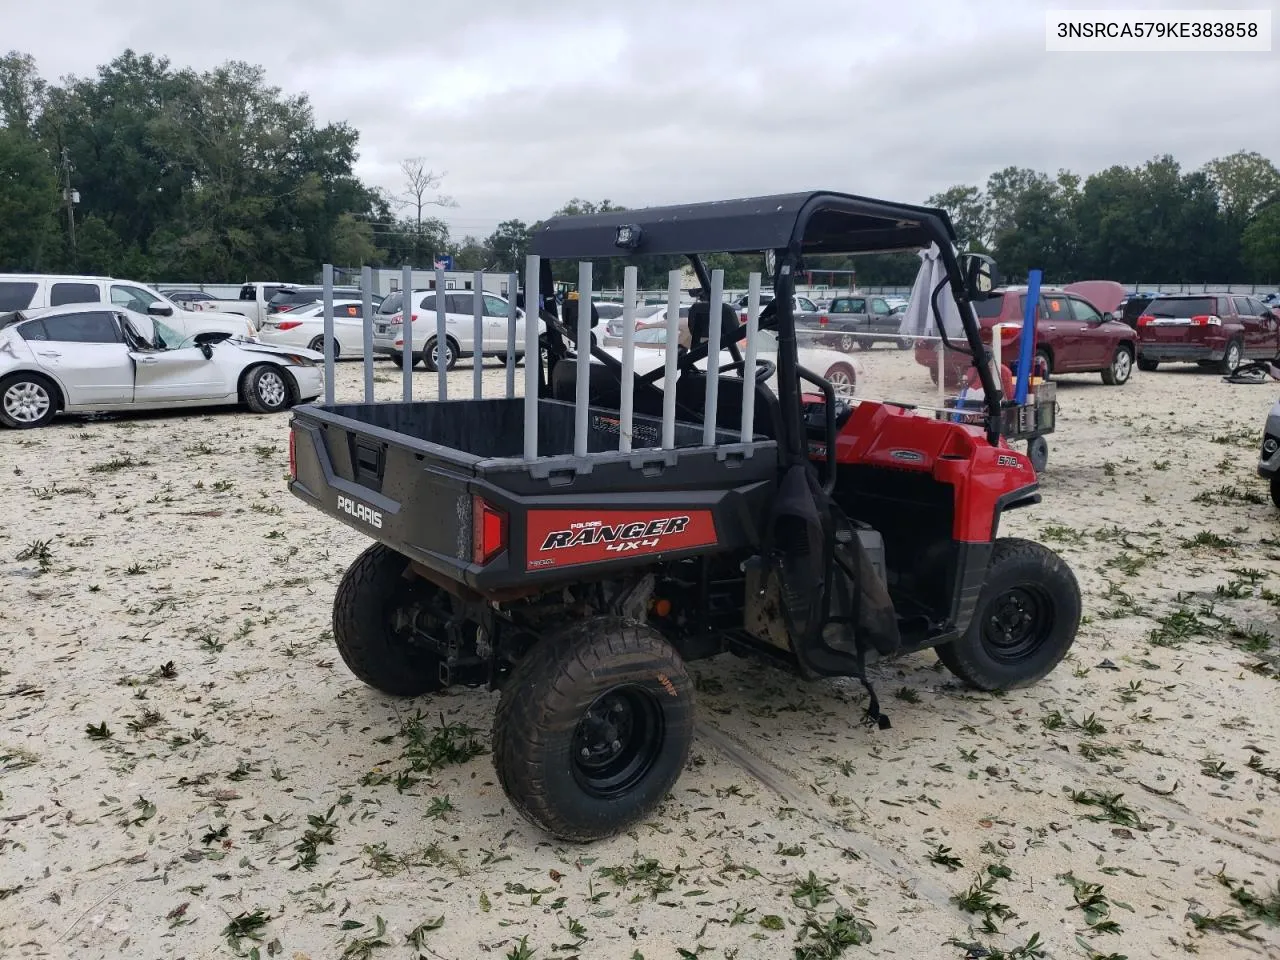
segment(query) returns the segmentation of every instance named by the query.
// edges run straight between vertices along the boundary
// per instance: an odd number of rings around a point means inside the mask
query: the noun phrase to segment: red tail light
[[[506,548],[507,532],[507,515],[487,502],[482,496],[473,496],[473,562],[480,565],[486,564]]]
[[[827,315],[824,314],[819,317],[819,325],[829,325],[829,319]]]
[[[304,321],[286,321],[274,325],[279,330],[289,330],[301,326]]]
[[[1137,319],[1137,327],[1143,327],[1154,322],[1156,318],[1154,316],[1147,314],[1142,314]]]
[[[291,478],[296,479],[297,474],[296,467],[295,433],[290,429],[288,449],[289,467],[289,471]]]
[[[1198,315],[1191,318],[1191,323],[1196,326],[1220,326],[1222,322],[1219,317],[1212,315]]]

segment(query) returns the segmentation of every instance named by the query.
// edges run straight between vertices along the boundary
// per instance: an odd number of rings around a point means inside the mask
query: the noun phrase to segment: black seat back
[[[743,410],[743,382],[739,376],[721,373],[717,383],[717,425],[719,429],[735,431],[740,430]],[[756,380],[755,385],[755,400],[752,433],[771,439],[778,439],[781,429],[781,411],[777,396],[766,384]],[[677,401],[684,407],[701,411],[705,409],[707,374],[699,369],[685,369],[677,382]]]
[[[697,301],[689,307],[688,320],[692,349],[708,341],[710,322],[710,304],[706,301]],[[721,341],[720,350],[739,340],[738,330],[740,325],[738,314],[731,305],[722,303]]]

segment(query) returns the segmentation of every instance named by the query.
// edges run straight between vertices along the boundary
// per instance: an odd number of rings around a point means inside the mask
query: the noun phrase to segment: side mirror
[[[993,258],[978,254],[964,254],[959,258],[964,280],[964,284],[967,297],[971,302],[981,301],[989,298],[998,285],[999,277]]]
[[[154,316],[172,316],[173,312],[173,308],[161,302],[156,302],[149,305],[147,309],[148,314]]]
[[[213,331],[199,333],[193,338],[193,342],[196,346],[200,347],[207,357],[212,355],[210,349],[213,344],[222,342],[230,338],[231,334],[224,331]]]
[[[1111,312],[1104,312],[1102,315],[1102,322],[1112,322],[1116,320],[1115,315]]]

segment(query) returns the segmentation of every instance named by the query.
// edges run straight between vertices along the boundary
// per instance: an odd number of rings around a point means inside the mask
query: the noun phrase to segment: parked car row
[[[312,351],[279,347],[246,339],[235,339],[226,331],[190,333],[156,317],[117,304],[88,302],[13,311],[0,318],[0,426],[23,429],[47,425],[59,412],[79,413],[243,404],[256,413],[273,413],[318,397],[323,388],[322,356]]]

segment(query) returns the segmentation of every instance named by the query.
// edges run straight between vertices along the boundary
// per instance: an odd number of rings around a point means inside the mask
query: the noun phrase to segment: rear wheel
[[[433,336],[426,344],[421,353],[421,360],[426,369],[433,372],[437,371],[441,362],[437,348],[437,339]],[[446,337],[443,364],[445,370],[451,370],[456,365],[458,353],[458,347],[451,338]]]
[[[899,349],[904,351],[912,348],[915,344],[914,338],[906,337],[898,338],[897,344]]]
[[[1133,364],[1133,357],[1131,349],[1125,344],[1117,347],[1110,366],[1102,371],[1101,376],[1105,385],[1123,385],[1131,376]]]
[[[953,674],[971,686],[983,690],[1009,689],[1037,682],[1055,668],[1074,642],[1081,615],[1081,596],[1076,578],[1066,563],[1052,551],[1039,544],[1018,538],[998,539],[993,548],[986,579],[969,626],[961,638],[936,648],[940,660]]]
[[[871,350],[874,346],[874,339],[869,337],[860,337],[856,339],[859,346],[862,350]]]
[[[10,428],[27,429],[43,426],[52,420],[58,408],[57,390],[48,379],[39,374],[23,371],[0,380],[0,423]]]
[[[1043,473],[1047,466],[1049,451],[1047,440],[1042,436],[1034,436],[1028,442],[1027,453],[1030,461],[1037,474]]]
[[[1218,368],[1219,372],[1225,375],[1229,375],[1234,372],[1241,362],[1242,356],[1242,349],[1241,344],[1237,341],[1231,341],[1227,346]]]
[[[849,334],[843,334],[839,337],[838,344],[838,348],[843,352],[848,353],[853,351],[856,342],[854,337]]]
[[[242,380],[241,391],[247,405],[252,412],[260,414],[268,414],[280,412],[291,406],[293,401],[293,393],[286,374],[279,368],[268,364],[263,364],[254,367],[247,371]]]
[[[325,341],[323,335],[314,337],[308,348],[314,351],[323,353]],[[333,356],[335,361],[340,358],[340,345],[336,338],[333,342]]]
[[[1157,370],[1159,366],[1159,361],[1151,360],[1140,357],[1136,360],[1138,370],[1146,372],[1152,372]]]
[[[383,544],[375,543],[364,551],[347,570],[338,586],[333,607],[333,633],[341,657],[355,676],[378,691],[395,696],[415,696],[439,690],[441,686],[438,656],[413,641],[409,626],[415,605],[429,604],[440,593],[438,588],[421,579],[404,577],[409,561]]]
[[[614,617],[595,617],[571,625],[541,640],[518,662],[506,680],[493,726],[493,756],[498,778],[512,804],[530,821],[559,839],[583,843],[614,835],[648,816],[666,796],[684,766],[692,740],[694,717],[693,687],[680,656],[652,627]]]

